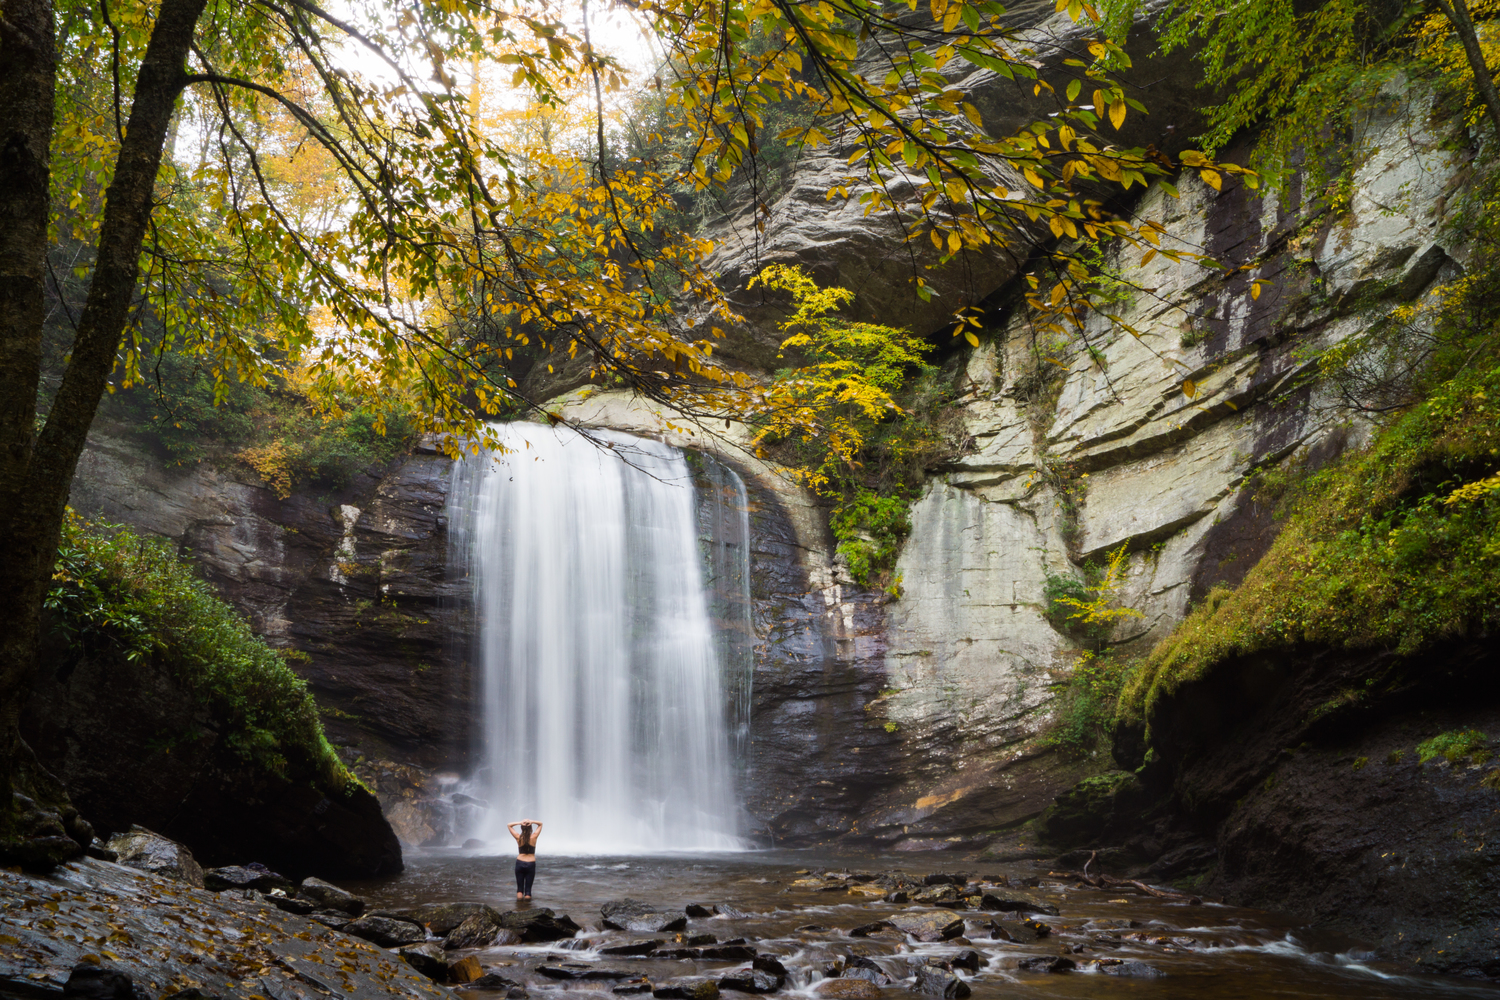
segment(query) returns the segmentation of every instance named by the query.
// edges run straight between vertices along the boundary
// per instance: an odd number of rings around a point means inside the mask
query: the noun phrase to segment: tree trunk
[[[1482,48],[1465,0],[1438,0],[1439,7],[1459,36],[1475,79],[1476,87],[1487,110],[1490,119],[1496,130],[1496,139],[1500,141],[1500,96],[1483,54]]]
[[[19,736],[17,725],[38,661],[42,600],[48,588],[72,478],[97,407],[114,366],[139,274],[140,252],[153,204],[153,191],[173,110],[185,81],[185,61],[206,0],[164,0],[139,70],[126,132],[106,196],[94,274],[63,379],[40,435],[35,430],[43,315],[43,286],[49,200],[48,148],[53,127],[56,57],[51,0],[2,0],[5,57],[0,62],[0,228],[0,448],[0,601],[0,757],[0,852],[34,865],[38,846],[21,842],[51,839],[54,823],[36,812],[49,812],[66,825],[66,796],[49,811],[33,791],[52,801],[60,797]],[[15,792],[27,793],[37,808],[13,800]]]

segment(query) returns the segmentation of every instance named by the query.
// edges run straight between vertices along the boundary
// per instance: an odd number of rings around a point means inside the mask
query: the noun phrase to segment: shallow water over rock
[[[614,1000],[620,980],[585,977],[585,969],[648,978],[653,984],[690,977],[724,978],[731,970],[751,968],[750,951],[786,968],[785,995],[831,995],[826,979],[860,979],[888,1000],[911,997],[920,985],[949,996],[1062,998],[1365,998],[1500,997],[1500,989],[1475,982],[1413,975],[1374,959],[1358,942],[1309,930],[1296,920],[1206,901],[1200,905],[1084,888],[1031,863],[1003,865],[924,857],[769,851],[736,854],[629,857],[541,857],[532,904],[515,901],[511,857],[452,852],[409,857],[405,874],[350,886],[378,909],[442,901],[482,901],[502,910],[529,905],[567,914],[584,927],[574,940],[492,947],[474,953],[486,970],[525,984],[534,1000],[564,991],[574,1000],[584,993]],[[943,905],[890,902],[871,876],[902,871],[917,885],[913,898],[935,872],[968,875],[970,892],[981,881],[994,898],[1034,901],[1037,912],[979,910],[942,894]],[[651,934],[605,928],[600,906],[628,898],[686,917],[684,930]],[[934,917],[900,924],[938,928],[926,941],[888,925],[893,918]],[[563,980],[537,970],[564,964],[580,974]]]

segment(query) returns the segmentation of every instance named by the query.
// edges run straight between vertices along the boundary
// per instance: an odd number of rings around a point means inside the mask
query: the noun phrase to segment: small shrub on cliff
[[[800,268],[772,264],[754,281],[791,294],[795,312],[779,329],[789,335],[780,347],[803,362],[800,367],[782,370],[768,390],[769,409],[755,441],[757,449],[773,448],[804,484],[834,503],[830,526],[855,580],[862,585],[884,581],[910,528],[908,509],[920,490],[924,470],[945,448],[933,411],[941,408],[941,394],[926,358],[933,345],[903,329],[843,319],[833,313],[854,299],[851,291],[837,287],[821,288]]]
[[[1476,730],[1456,731],[1443,732],[1417,745],[1416,750],[1419,762],[1425,763],[1440,756],[1452,764],[1466,758],[1470,759],[1476,765],[1486,763],[1492,757],[1488,747],[1488,738],[1481,732]]]
[[[1111,655],[1111,650],[1099,652],[1083,651],[1058,696],[1050,727],[1041,740],[1041,744],[1081,756],[1102,745],[1107,746],[1120,692],[1132,665],[1128,661]]]
[[[71,515],[64,530],[52,587],[45,604],[53,627],[74,646],[97,653],[110,646],[132,662],[154,659],[209,712],[224,742],[242,758],[281,774],[309,770],[330,788],[341,788],[353,780],[325,738],[314,701],[303,680],[249,626],[236,610],[216,596],[164,539],[141,536],[122,526],[88,524]]]

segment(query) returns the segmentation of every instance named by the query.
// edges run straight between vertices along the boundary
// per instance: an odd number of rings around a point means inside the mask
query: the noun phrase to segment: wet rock
[[[1021,921],[1006,921],[992,920],[989,925],[991,939],[1005,942],[1027,944],[1047,937],[1050,933],[1050,926],[1033,920]]]
[[[545,965],[537,968],[538,974],[553,979],[578,981],[623,980],[632,978],[635,974],[627,971],[598,967],[582,963],[564,963],[556,965]]]
[[[1150,978],[1164,976],[1162,972],[1147,964],[1139,961],[1114,959],[1099,959],[1092,963],[1099,972],[1108,975],[1127,977]]]
[[[691,946],[695,946],[715,944],[719,943],[717,937],[711,934],[704,934],[686,935],[678,934],[677,941],[683,944]],[[738,939],[729,943],[744,943],[743,939]]]
[[[85,849],[86,854],[95,859],[118,863],[118,853],[109,848],[105,843],[96,836]]]
[[[608,902],[602,905],[600,910],[605,926],[617,930],[638,933],[657,933],[682,930],[686,927],[686,915],[679,911],[662,911],[647,903],[627,898],[623,900]]]
[[[445,982],[449,975],[449,966],[440,943],[432,941],[426,941],[415,944],[411,944],[398,948],[397,953],[412,968],[436,982]]]
[[[962,919],[946,913],[925,913],[923,914],[898,914],[889,919],[890,925],[904,934],[910,935],[919,941],[930,942],[958,936],[963,932],[964,923]]]
[[[387,917],[370,915],[350,922],[343,928],[346,933],[368,940],[382,947],[394,948],[423,941],[427,935],[425,929],[419,925],[408,921]]]
[[[918,892],[911,896],[911,901],[918,904],[939,906],[949,908],[962,908],[966,906],[963,896],[952,884],[942,884]]]
[[[702,977],[683,977],[670,980],[654,985],[652,992],[654,996],[663,1000],[717,1000],[720,995],[718,983],[714,979]]]
[[[196,987],[193,987],[165,995],[161,1000],[225,1000],[219,995],[206,992]]]
[[[883,897],[884,901],[888,903],[899,904],[909,903],[910,895],[905,889],[893,889]]]
[[[355,917],[362,915],[365,908],[364,900],[337,886],[317,878],[310,877],[302,881],[298,895],[312,901],[321,909],[338,910]]]
[[[852,928],[848,932],[849,936],[854,937],[866,937],[884,930],[889,929],[891,925],[886,921],[881,921],[865,924]]]
[[[753,969],[771,974],[783,984],[789,972],[777,956],[762,953],[756,955],[752,963]]]
[[[268,893],[278,888],[288,893],[295,890],[295,883],[259,864],[250,864],[242,866],[228,866],[211,869],[203,872],[203,886],[212,891],[220,891],[236,889],[249,889]]]
[[[970,949],[951,960],[951,965],[956,968],[960,968],[973,973],[977,972],[985,962],[977,951]]]
[[[952,873],[931,873],[924,878],[923,884],[930,886],[950,885],[962,887],[968,883],[970,877],[966,874]]]
[[[699,961],[750,961],[756,957],[754,949],[747,945],[718,945],[699,948],[660,949],[655,953],[656,957],[671,959],[689,959]]]
[[[481,911],[473,913],[444,937],[443,947],[448,950],[486,947],[493,943],[497,934],[501,929],[500,915],[494,910],[486,908],[488,912]]]
[[[685,908],[686,917],[697,919],[705,918],[717,915],[719,911],[716,906],[704,904],[688,904]]]
[[[799,932],[816,933],[824,933],[833,929],[826,925],[813,923],[796,927],[795,930]]]
[[[181,844],[139,826],[132,826],[126,833],[114,836],[106,846],[117,854],[119,863],[149,873],[177,880],[199,888],[204,887],[203,872],[190,851]]]
[[[311,900],[283,895],[278,895],[273,893],[266,897],[275,907],[283,911],[299,915],[308,915],[317,909],[317,905]]]
[[[822,980],[813,991],[819,996],[835,1000],[877,1000],[881,995],[880,988],[866,979],[852,978],[836,978]]]
[[[471,990],[477,990],[499,992],[508,992],[514,989],[520,989],[524,990],[524,986],[520,983],[495,973],[487,973],[468,984],[467,988]]]
[[[1037,956],[1021,960],[1018,964],[1018,970],[1039,973],[1061,973],[1073,971],[1078,968],[1077,963],[1070,959],[1060,956]]]
[[[469,838],[461,845],[463,849],[478,849],[486,846],[488,842],[475,838]]]
[[[653,988],[649,982],[636,982],[615,986],[612,990],[613,994],[624,995],[631,995],[648,993],[652,992]]]
[[[449,966],[449,978],[451,982],[458,984],[472,983],[484,974],[482,966],[475,956],[469,955]]]
[[[73,968],[63,989],[62,996],[68,1000],[135,1000],[136,988],[130,975],[118,969],[107,966],[82,963]]]
[[[922,965],[915,970],[915,979],[910,991],[928,996],[941,997],[945,1000],[961,1000],[970,996],[971,990],[968,984],[951,971],[929,965]]]
[[[1054,905],[1033,897],[1020,895],[985,893],[980,900],[980,908],[992,912],[1037,913],[1055,916],[1059,914],[1058,908]]]
[[[566,915],[557,916],[551,908],[542,907],[508,912],[501,915],[501,924],[504,929],[514,932],[523,942],[534,943],[572,938],[581,928]]]
[[[336,930],[342,930],[355,919],[345,912],[339,910],[317,909],[307,914],[308,918]]]
[[[446,936],[471,916],[482,913],[491,915],[494,922],[500,925],[500,912],[482,903],[459,902],[426,905],[400,911],[382,911],[386,915],[412,920],[427,927],[435,935]]]
[[[661,943],[654,939],[641,939],[607,946],[603,946],[598,949],[601,954],[619,956],[646,955],[656,950]]]
[[[721,976],[719,980],[719,988],[754,994],[764,994],[774,992],[782,987],[783,979],[775,975],[752,968],[739,970]]]

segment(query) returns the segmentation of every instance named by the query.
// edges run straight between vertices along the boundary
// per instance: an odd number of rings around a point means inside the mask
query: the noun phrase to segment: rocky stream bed
[[[817,857],[801,851],[701,856],[544,859],[533,903],[515,901],[508,857],[453,851],[416,857],[401,876],[340,887],[314,878],[295,884],[256,864],[202,871],[183,848],[140,830],[96,854],[45,876],[0,871],[0,997],[118,1000],[292,1000],[466,997],[478,1000],[602,1000],[638,995],[679,1000],[774,994],[847,1000],[889,1000],[914,995],[956,1000],[968,997],[1369,997],[1500,996],[1494,987],[1385,967],[1356,942],[1317,934],[1286,920],[1145,883],[1088,884],[1098,879],[1032,862],[931,872],[896,857]]]

